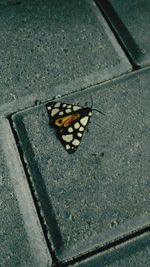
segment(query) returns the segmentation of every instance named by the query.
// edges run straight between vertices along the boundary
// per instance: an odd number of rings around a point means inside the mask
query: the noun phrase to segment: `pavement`
[[[13,267],[17,266],[50,267],[64,266],[73,267],[149,267],[150,258],[150,108],[150,40],[149,36],[150,28],[150,4],[148,0],[119,1],[115,0],[79,0],[73,1],[49,0],[0,0],[0,141],[0,266]],[[93,108],[93,115],[79,147],[75,153],[69,155],[56,136],[56,131],[50,127],[46,104],[52,100],[72,104],[86,105]]]

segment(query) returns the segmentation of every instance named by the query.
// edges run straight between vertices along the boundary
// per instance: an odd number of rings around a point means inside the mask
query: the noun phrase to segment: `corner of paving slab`
[[[35,189],[43,206],[43,213],[49,227],[50,236],[50,240],[54,245],[56,254],[60,260],[66,261],[73,257],[77,257],[115,240],[147,226],[148,222],[149,203],[148,188],[149,166],[147,158],[148,150],[147,144],[149,124],[148,125],[149,83],[149,73],[150,69],[144,69],[125,76],[105,84],[97,86],[82,92],[66,96],[59,101],[70,104],[75,102],[83,104],[92,97],[96,108],[102,106],[102,110],[108,115],[103,116],[95,112],[92,118],[89,127],[89,133],[85,135],[78,150],[72,156],[66,152],[56,136],[55,129],[49,126],[49,121],[45,104],[21,112],[16,114],[12,117],[19,141],[24,152],[24,158],[27,162]],[[51,232],[54,228],[57,233],[58,240],[55,236]]]

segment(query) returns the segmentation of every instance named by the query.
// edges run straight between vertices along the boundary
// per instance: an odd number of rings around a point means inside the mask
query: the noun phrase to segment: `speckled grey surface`
[[[27,183],[24,172],[21,165],[15,143],[10,129],[9,124],[6,120],[0,120],[0,266],[4,267],[5,266],[9,267],[16,266],[38,266],[42,267],[51,266],[51,259],[40,227],[37,215],[34,208],[33,203]]]
[[[72,1],[38,0],[32,1],[7,1],[4,5],[1,3],[0,14],[0,34],[1,38],[0,45],[0,91],[1,97],[0,99],[1,111],[8,113],[13,110],[20,109],[29,105],[33,105],[35,101],[49,99],[57,95],[63,95],[114,77],[126,72],[131,71],[131,67],[123,52],[120,48],[112,33],[96,5],[93,1],[85,0]]]
[[[150,258],[150,237],[149,233],[134,239],[133,239],[126,243],[109,250],[105,253],[98,254],[78,264],[73,265],[69,265],[69,267],[107,267],[137,267],[147,267],[149,266]]]
[[[0,118],[0,152],[0,248],[0,265],[9,267],[20,266],[33,266],[48,267],[52,265],[52,258],[55,266],[60,267],[62,262],[57,263],[57,257],[62,261],[73,260],[72,264],[79,260],[84,266],[118,266],[130,266],[147,267],[149,260],[148,236],[140,236],[141,229],[145,229],[150,221],[149,214],[150,201],[149,196],[150,150],[148,145],[150,141],[149,105],[150,69],[143,67],[149,64],[149,1],[145,0],[123,1],[110,1],[124,24],[116,23],[116,18],[110,18],[110,9],[102,12],[111,19],[119,38],[125,37],[126,55],[114,36],[111,29],[100,10],[92,0],[63,1],[59,0],[0,0]],[[68,94],[64,101],[83,105],[87,102],[90,107],[93,99],[94,107],[106,113],[105,117],[95,111],[81,144],[76,153],[72,155],[68,155],[57,138],[55,130],[49,127],[46,109],[43,103],[54,98]],[[106,254],[98,253],[104,244],[109,244],[112,248],[106,247]],[[116,248],[113,241],[118,238],[123,244]],[[143,68],[143,71],[136,71],[135,64]],[[83,258],[78,258],[82,253],[88,261],[82,262]],[[126,242],[126,235],[131,238],[131,242]],[[97,85],[107,80],[113,80],[105,84]],[[16,129],[19,139],[19,143],[16,135],[12,136]],[[32,190],[28,184],[29,178],[32,182]],[[39,223],[39,211],[43,219]],[[136,240],[131,234],[136,231]],[[123,75],[122,80],[114,78]],[[127,58],[133,63],[133,69]],[[10,117],[12,113],[20,111],[14,115]],[[51,241],[46,243],[45,237]],[[13,117],[14,123],[9,124]],[[8,114],[9,121],[5,119]],[[83,93],[84,88],[89,88]],[[91,257],[96,252],[97,256]],[[17,147],[21,155],[20,159]],[[133,70],[134,74],[129,74]]]
[[[82,142],[78,150],[72,155],[68,154],[56,137],[55,130],[49,127],[46,109],[44,105],[39,106],[17,114],[13,118],[23,152],[33,183],[38,194],[51,235],[51,239],[54,247],[59,258],[65,260],[91,250],[117,238],[147,225],[149,219],[149,214],[150,200],[149,196],[150,152],[148,145],[150,141],[150,116],[149,112],[150,101],[149,80],[150,70],[146,69],[104,85],[93,88],[82,93],[61,99],[66,102],[83,104],[88,101],[90,106],[91,96],[94,102],[94,107],[105,112],[104,116],[95,111],[89,127],[89,132],[85,134]],[[57,232],[57,236],[53,236],[54,232]]]
[[[150,28],[150,0],[131,0],[133,1],[128,0],[124,1],[112,0],[107,1],[95,0],[100,3],[105,14],[109,19],[111,23],[114,27],[117,34],[124,44],[135,64],[141,67],[145,66],[150,65],[150,40],[149,36]],[[106,2],[110,2],[117,15],[117,16],[113,14],[111,7]]]

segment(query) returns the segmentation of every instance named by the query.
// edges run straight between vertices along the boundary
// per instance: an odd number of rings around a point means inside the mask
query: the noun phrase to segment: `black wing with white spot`
[[[48,113],[50,117],[50,124],[54,124],[53,123],[55,120],[56,119],[72,114],[73,114],[82,109],[82,107],[77,105],[73,105],[59,102],[50,102],[46,105]],[[55,126],[57,125],[52,125]]]
[[[57,133],[60,140],[64,147],[67,151],[68,153],[72,153],[75,152],[80,144],[86,127],[92,114],[92,109],[87,107],[82,107],[77,105],[73,105],[59,102],[51,102],[47,104],[47,110],[49,115],[50,121],[50,125],[53,126],[58,129]]]
[[[72,153],[76,151],[79,146],[81,142],[81,140],[84,134],[85,129],[89,121],[90,117],[90,116],[87,115],[83,117],[81,115],[80,119],[78,119],[75,121],[74,121],[67,127],[62,128],[59,133],[59,137],[63,145],[67,151],[68,153]],[[85,111],[84,109],[84,113],[85,115]],[[83,110],[82,111],[83,113]]]

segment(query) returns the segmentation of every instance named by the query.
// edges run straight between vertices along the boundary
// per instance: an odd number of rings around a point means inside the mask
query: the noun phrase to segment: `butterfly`
[[[74,105],[65,103],[57,102],[49,102],[46,106],[49,117],[49,122],[51,126],[57,129],[57,133],[60,140],[62,144],[68,153],[73,153],[76,151],[80,144],[86,127],[89,122],[89,120],[92,115],[92,109],[88,107],[82,107],[78,105]]]

